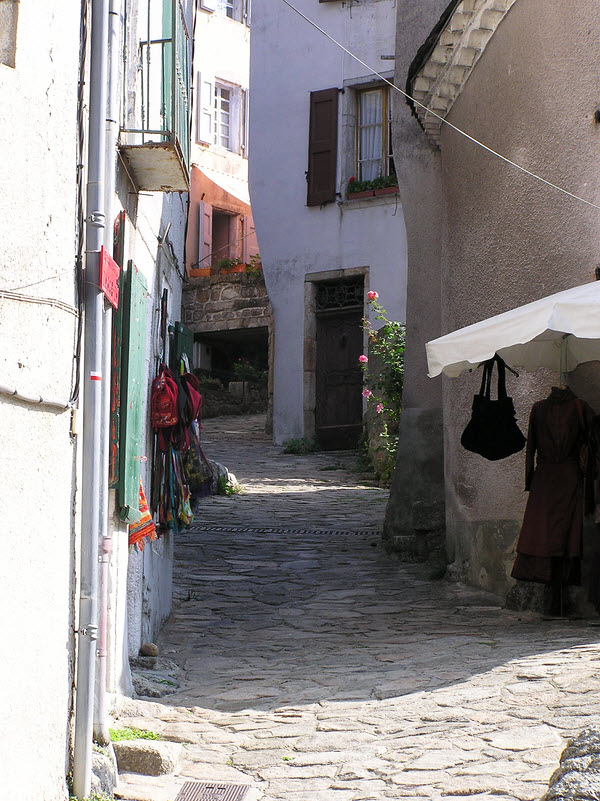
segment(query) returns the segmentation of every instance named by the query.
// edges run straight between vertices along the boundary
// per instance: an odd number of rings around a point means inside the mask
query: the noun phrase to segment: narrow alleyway
[[[207,498],[199,523],[177,539],[175,574],[175,611],[160,640],[161,656],[177,667],[177,691],[158,700],[126,701],[120,723],[153,730],[184,744],[179,773],[167,777],[122,776],[122,798],[145,801],[173,801],[184,780],[215,781],[253,785],[253,797],[269,801],[376,801],[380,799],[538,799],[544,793],[567,737],[595,721],[600,685],[600,631],[590,622],[540,620],[539,616],[503,611],[492,596],[430,578],[424,566],[400,564],[383,553],[379,536],[387,492],[360,482],[351,453],[285,456],[262,434],[262,418],[208,420],[205,425],[205,451],[229,466],[246,488],[245,495]]]

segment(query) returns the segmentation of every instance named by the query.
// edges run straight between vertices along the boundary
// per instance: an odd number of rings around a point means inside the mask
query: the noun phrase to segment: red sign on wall
[[[100,255],[100,288],[113,307],[117,310],[119,303],[119,278],[120,268],[116,261],[108,254],[102,245]]]

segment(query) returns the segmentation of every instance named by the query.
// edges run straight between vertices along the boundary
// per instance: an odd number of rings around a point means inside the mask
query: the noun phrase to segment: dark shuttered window
[[[310,93],[309,149],[308,168],[308,185],[307,206],[314,206],[335,201],[336,195],[337,130],[338,126],[338,88],[333,88]]]

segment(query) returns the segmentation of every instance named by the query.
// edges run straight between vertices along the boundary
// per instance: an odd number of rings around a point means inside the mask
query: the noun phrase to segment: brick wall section
[[[195,332],[202,333],[216,331],[260,327],[271,327],[272,312],[263,277],[241,273],[237,274],[217,275],[190,279],[190,283],[185,287],[183,295],[183,323]]]

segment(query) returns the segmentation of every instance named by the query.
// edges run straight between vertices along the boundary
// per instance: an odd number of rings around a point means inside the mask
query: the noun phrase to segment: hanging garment
[[[517,546],[517,555],[511,575],[517,579],[547,583],[559,582],[573,584],[580,584],[580,561],[582,549],[583,507],[583,471],[580,462],[582,447],[588,440],[588,434],[594,413],[589,405],[576,397],[570,389],[554,387],[548,398],[533,405],[530,416],[526,456],[526,490],[530,491]],[[537,453],[537,463],[534,469],[534,460]]]

